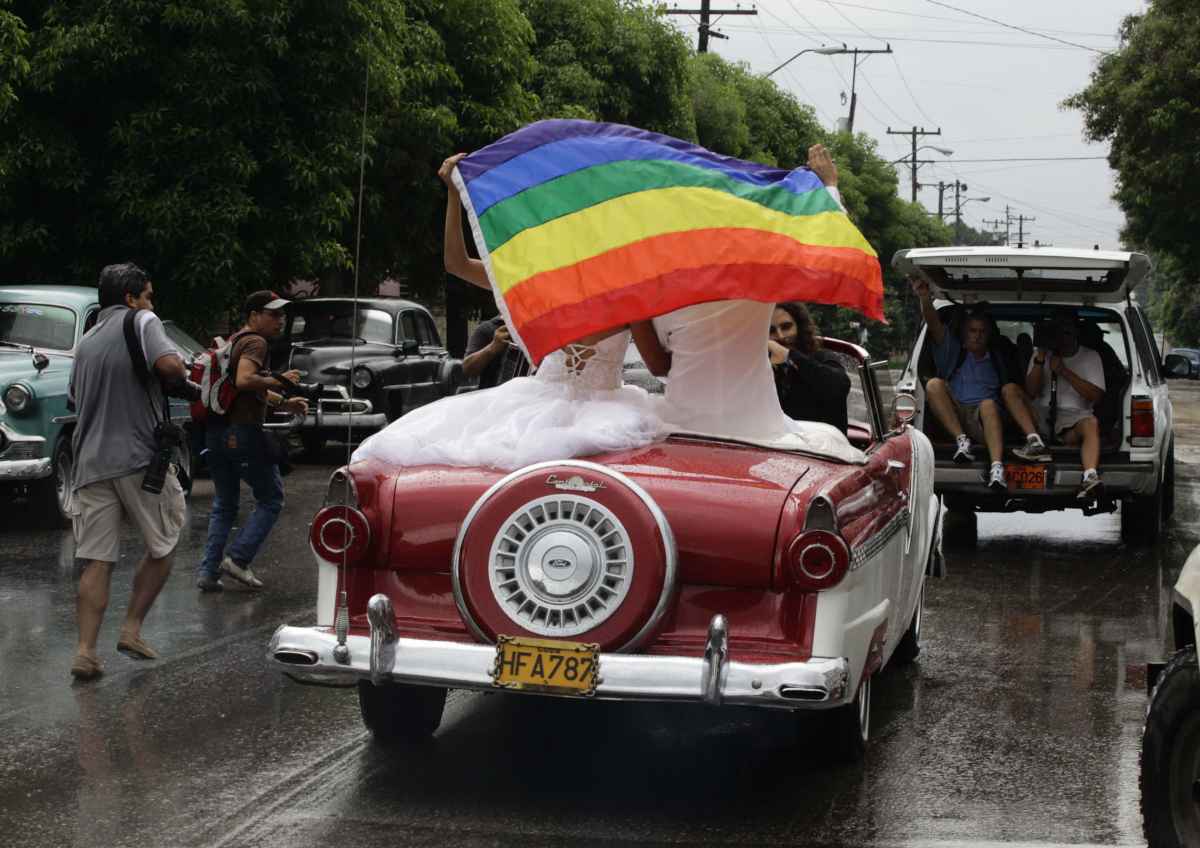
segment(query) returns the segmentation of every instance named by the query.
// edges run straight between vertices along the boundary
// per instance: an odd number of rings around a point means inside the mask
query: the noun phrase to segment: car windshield
[[[169,339],[179,352],[186,358],[193,357],[205,349],[201,344],[181,329],[178,325],[171,321],[163,321],[164,329]]]
[[[292,341],[307,341],[321,339],[357,339],[370,342],[394,343],[395,338],[392,315],[381,310],[359,307],[355,323],[354,303],[311,303],[305,304],[295,310],[290,337]]]
[[[71,350],[75,339],[76,316],[72,310],[64,307],[29,303],[0,303],[0,341],[62,351]]]

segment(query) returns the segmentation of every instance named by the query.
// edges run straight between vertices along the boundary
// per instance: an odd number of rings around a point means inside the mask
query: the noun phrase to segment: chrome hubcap
[[[509,618],[529,631],[546,636],[570,636],[585,632],[610,617],[624,600],[633,575],[634,561],[629,534],[611,510],[587,498],[551,496],[529,502],[511,515],[502,525],[489,555],[489,576],[493,595]]]

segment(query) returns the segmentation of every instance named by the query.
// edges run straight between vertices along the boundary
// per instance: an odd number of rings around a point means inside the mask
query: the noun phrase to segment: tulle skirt
[[[516,378],[493,388],[452,396],[413,410],[363,442],[353,454],[353,461],[374,458],[400,466],[433,464],[513,470],[540,461],[559,460],[645,446],[668,435],[671,429],[663,418],[663,399],[632,385],[609,390],[582,388],[567,381],[546,380],[535,377]]]

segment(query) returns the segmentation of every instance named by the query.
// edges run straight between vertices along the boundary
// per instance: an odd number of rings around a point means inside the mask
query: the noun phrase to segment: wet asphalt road
[[[1159,546],[1136,550],[1120,543],[1118,517],[1065,515],[982,517],[977,549],[948,549],[949,577],[929,583],[922,657],[913,667],[886,671],[875,683],[871,750],[861,765],[830,766],[806,756],[791,716],[723,708],[605,704],[452,693],[441,730],[430,744],[400,754],[377,751],[360,725],[354,692],[304,687],[282,680],[265,662],[265,643],[279,622],[311,623],[316,584],[305,533],[332,464],[302,466],[287,480],[288,504],[260,564],[269,591],[200,596],[191,583],[213,490],[201,480],[190,502],[189,528],[171,579],[146,623],[145,636],[165,657],[156,663],[137,663],[114,652],[138,546],[126,538],[100,647],[107,674],[96,684],[72,685],[67,672],[75,645],[74,596],[77,574],[69,531],[33,531],[19,510],[0,516],[0,846],[60,846],[555,845],[643,844],[846,845],[1141,844],[1137,778],[1146,660],[1165,655],[1169,587],[1193,543],[1200,503],[1200,391],[1173,387],[1179,412],[1180,503],[1173,529]]]

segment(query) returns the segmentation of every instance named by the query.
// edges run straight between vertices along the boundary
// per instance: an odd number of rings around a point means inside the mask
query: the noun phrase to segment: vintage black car
[[[328,297],[295,301],[288,306],[285,330],[272,346],[272,363],[301,371],[304,383],[321,383],[322,392],[298,430],[307,453],[318,453],[328,440],[361,440],[410,410],[450,394],[454,394],[462,378],[461,361],[451,357],[443,345],[429,311],[415,302],[392,298],[360,298],[357,303],[351,298]]]

